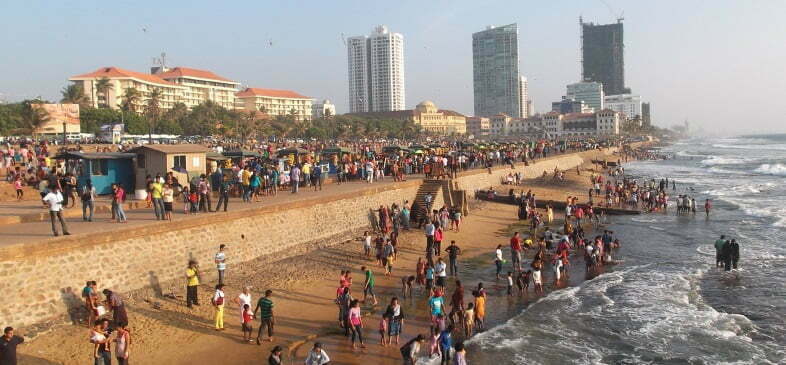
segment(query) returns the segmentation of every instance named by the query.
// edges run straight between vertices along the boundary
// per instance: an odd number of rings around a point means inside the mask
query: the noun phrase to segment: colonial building
[[[478,138],[482,137],[489,136],[491,127],[490,119],[486,117],[466,117],[466,123],[467,133],[472,135]]]
[[[151,93],[155,90],[159,91],[159,108],[166,110],[171,108],[175,103],[182,103],[191,108],[207,101],[212,101],[228,109],[233,109],[235,104],[234,95],[237,90],[239,83],[217,75],[209,71],[183,67],[176,67],[172,69],[157,67],[151,69],[151,74],[147,74],[123,69],[116,67],[103,67],[93,72],[71,77],[70,81],[80,84],[94,107],[103,106],[115,109],[120,108],[127,89],[136,89],[139,93],[139,98],[133,102],[133,110],[141,112],[148,103]],[[105,86],[98,82],[103,79],[109,80]]]
[[[119,109],[123,101],[123,97],[127,89],[135,89],[140,93],[139,98],[131,105],[135,111],[141,111],[148,102],[152,90],[158,90],[161,94],[159,98],[160,108],[165,109],[171,108],[175,103],[182,102],[183,94],[188,88],[163,79],[156,75],[146,74],[114,67],[103,67],[93,72],[74,76],[68,80],[83,86],[84,93],[88,96],[93,107],[104,106],[115,109]],[[98,80],[107,79],[108,83],[104,87]]]
[[[387,118],[412,121],[415,124],[419,125],[424,131],[440,135],[463,134],[467,133],[466,116],[457,112],[449,110],[438,109],[434,103],[430,101],[423,101],[417,105],[415,109],[385,112],[357,113],[346,114],[352,116],[378,118]]]
[[[271,116],[279,116],[294,115],[296,120],[307,120],[311,118],[312,114],[312,105],[313,99],[295,92],[287,90],[264,89],[258,88],[248,88],[235,94],[236,101],[235,108],[247,111],[261,111]]]
[[[172,69],[164,68],[154,68],[151,73],[165,80],[185,87],[182,94],[182,102],[191,108],[207,101],[211,101],[227,109],[233,109],[235,105],[235,95],[240,83],[220,76],[210,71],[183,67],[176,67]]]

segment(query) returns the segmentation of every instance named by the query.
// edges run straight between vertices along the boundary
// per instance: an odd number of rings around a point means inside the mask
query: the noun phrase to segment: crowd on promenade
[[[243,203],[259,202],[268,196],[276,196],[285,190],[295,195],[302,188],[321,191],[327,183],[341,184],[351,182],[371,183],[384,180],[403,181],[408,175],[422,174],[429,178],[451,177],[464,170],[525,163],[559,153],[581,151],[601,147],[597,142],[577,141],[540,140],[527,142],[502,144],[470,144],[458,142],[444,142],[427,146],[410,144],[408,148],[371,142],[363,143],[334,141],[339,151],[333,154],[326,143],[305,143],[295,148],[308,152],[276,160],[277,150],[273,144],[260,144],[251,146],[256,154],[238,159],[227,159],[213,167],[208,167],[203,174],[192,175],[189,181],[180,181],[172,171],[163,171],[144,177],[145,208],[152,209],[156,220],[171,220],[176,205],[182,205],[182,214],[194,214],[229,210],[230,197],[240,198]],[[0,148],[0,169],[17,192],[17,200],[23,200],[26,186],[34,187],[39,193],[44,204],[49,207],[53,235],[70,234],[63,211],[81,204],[83,220],[92,223],[99,197],[90,178],[80,178],[80,165],[77,160],[65,160],[56,152],[84,150],[82,145],[58,147],[44,141],[14,144],[8,143]],[[111,185],[109,217],[112,222],[127,223],[126,203],[134,188],[117,182]],[[237,146],[215,143],[209,147],[218,151]],[[129,146],[120,144],[116,151],[129,151]],[[281,150],[293,150],[292,146],[283,145]]]

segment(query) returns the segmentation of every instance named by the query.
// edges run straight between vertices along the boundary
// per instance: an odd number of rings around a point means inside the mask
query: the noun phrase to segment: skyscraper
[[[630,93],[625,87],[624,74],[624,58],[623,25],[620,18],[617,23],[601,25],[586,23],[580,18],[582,42],[582,80],[599,82],[603,84],[603,89],[606,95],[614,95]]]
[[[520,117],[523,118],[527,117],[532,113],[528,109],[529,105],[528,100],[528,82],[526,77],[520,75],[519,88],[519,94],[520,100],[519,104],[520,112]]]
[[[517,23],[498,27],[491,26],[484,30],[473,34],[473,76],[474,98],[474,116],[492,116],[501,112],[512,117],[521,117],[521,81],[518,66],[518,49],[517,38],[518,32]]]
[[[350,112],[375,112],[403,110],[405,106],[403,36],[398,33],[391,33],[385,26],[381,25],[376,27],[370,36],[364,36],[350,37],[347,42],[348,52],[349,104]]]

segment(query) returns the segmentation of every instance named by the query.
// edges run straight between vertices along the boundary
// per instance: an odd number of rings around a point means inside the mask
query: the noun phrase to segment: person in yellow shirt
[[[302,165],[301,173],[302,171],[302,176],[301,180],[303,180],[306,186],[310,186],[311,184],[311,171],[312,165],[308,162],[307,162]]]
[[[250,167],[246,166],[242,172],[241,177],[241,182],[243,189],[243,194],[242,198],[244,202],[250,202],[251,190],[250,186],[252,173]]]
[[[187,284],[186,303],[189,308],[192,308],[192,305],[199,305],[198,300],[198,294],[197,290],[200,282],[199,277],[200,276],[198,267],[196,261],[189,261],[187,271],[186,269]]]
[[[166,216],[163,198],[163,184],[160,175],[156,177],[156,178],[151,185],[151,196],[153,204],[156,217],[157,220],[165,220]]]

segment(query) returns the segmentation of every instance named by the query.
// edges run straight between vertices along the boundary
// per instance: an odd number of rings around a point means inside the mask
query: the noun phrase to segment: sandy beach
[[[213,331],[213,309],[208,300],[215,282],[203,282],[199,289],[200,306],[190,311],[184,304],[185,287],[182,281],[159,283],[161,295],[153,288],[124,293],[129,314],[132,339],[130,362],[138,364],[258,364],[266,360],[273,345],[285,346],[285,364],[301,363],[314,341],[322,342],[334,364],[400,364],[399,346],[380,347],[377,329],[381,313],[392,297],[401,295],[401,277],[414,274],[417,258],[423,256],[425,239],[421,231],[414,228],[399,237],[399,252],[392,276],[386,277],[382,268],[363,256],[359,236],[346,237],[346,241],[282,260],[266,257],[239,264],[232,263],[232,243],[229,242],[226,297],[232,300],[246,284],[251,286],[253,304],[266,289],[273,290],[276,320],[276,336],[273,342],[265,342],[260,346],[243,342],[240,327],[240,311],[233,303],[227,304],[225,311],[226,332]],[[493,273],[493,252],[498,243],[506,247],[505,254],[509,258],[507,247],[511,229],[516,229],[516,206],[472,201],[470,215],[463,221],[461,232],[447,231],[443,247],[453,239],[462,250],[459,260],[459,277],[467,288],[465,301],[470,301],[471,288],[482,280],[489,292],[487,329],[517,313],[538,296],[531,292],[526,296],[509,298],[504,295],[504,285],[495,285]],[[83,364],[92,362],[92,345],[88,343],[88,330],[84,324],[55,326],[20,348],[20,364]],[[362,264],[371,267],[375,274],[380,305],[363,304],[366,349],[353,350],[337,324],[337,306],[333,303],[340,270],[351,269],[353,274],[353,294],[362,296]],[[528,181],[515,189],[533,190],[540,199],[564,200],[568,195],[578,195],[587,188],[590,164],[582,166],[582,175],[577,177],[575,169],[567,172],[566,181],[560,183]],[[425,289],[415,286],[414,297],[402,301],[406,313],[402,344],[419,333],[428,334]],[[582,265],[572,265],[579,271],[559,285],[573,285],[585,279]],[[547,291],[551,290],[553,281],[547,272],[544,279]],[[202,271],[214,270],[212,263],[202,263]],[[453,285],[450,279],[448,294],[452,293]],[[554,222],[553,227],[561,227],[561,222]],[[101,278],[95,278],[98,282],[101,290]]]

